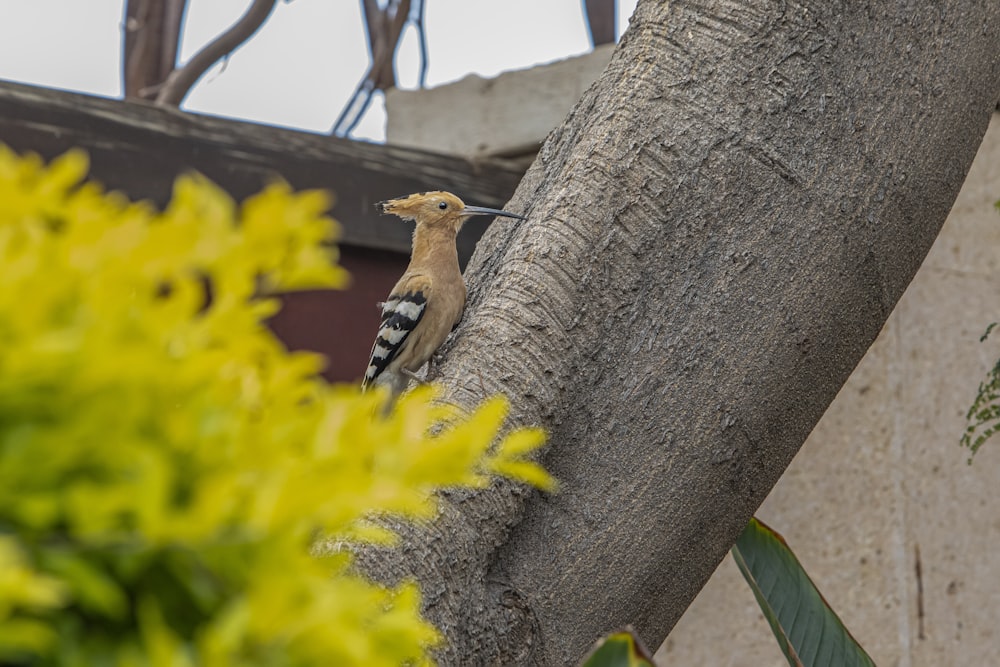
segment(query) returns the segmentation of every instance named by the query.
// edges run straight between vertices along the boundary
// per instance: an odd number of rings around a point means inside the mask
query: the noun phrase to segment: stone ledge
[[[604,70],[610,60],[614,45],[604,45],[587,54],[524,70],[507,72],[489,80],[472,74],[454,83],[430,89],[386,91],[387,143],[402,146],[463,156],[474,160],[488,157],[519,158],[534,155],[550,131],[561,123],[573,105]]]

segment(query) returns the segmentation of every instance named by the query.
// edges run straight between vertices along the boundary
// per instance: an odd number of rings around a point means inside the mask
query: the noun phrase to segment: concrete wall
[[[601,73],[610,60],[614,45],[604,45],[585,55],[526,70],[507,73],[491,79],[470,75],[455,83],[428,90],[389,90],[386,94],[387,126],[387,143],[474,158],[493,156],[516,158],[527,156],[526,168],[548,133],[561,122],[572,106]]]
[[[987,443],[970,465],[958,444],[977,385],[1000,356],[1000,335],[980,344],[979,337],[990,322],[1000,320],[1000,216],[992,204],[1000,197],[1000,115],[996,115],[968,177],[937,242],[873,345],[757,514],[784,535],[824,595],[879,666],[1000,665],[1000,515],[991,507],[1000,489],[1000,437]],[[662,665],[709,664],[730,667],[787,666],[736,564],[728,556],[656,655]]]
[[[937,242],[880,335],[759,512],[759,517],[784,535],[830,603],[879,665],[906,667],[1000,664],[1000,515],[995,516],[990,503],[1000,488],[1000,437],[986,445],[971,467],[958,443],[978,383],[1000,355],[1000,331],[982,345],[978,338],[989,323],[1000,318],[1000,216],[991,204],[1000,197],[1000,115],[993,122],[968,179]],[[460,155],[508,154],[539,143],[608,61],[607,52],[492,80],[470,79],[439,90],[389,94],[389,141]],[[659,664],[759,667],[786,665],[751,593],[728,557],[658,652]]]

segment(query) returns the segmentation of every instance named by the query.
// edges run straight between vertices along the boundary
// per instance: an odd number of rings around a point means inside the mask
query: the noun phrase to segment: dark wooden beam
[[[126,102],[0,81],[0,140],[18,151],[33,151],[48,159],[77,146],[90,153],[94,178],[134,199],[149,199],[163,206],[177,174],[192,170],[202,173],[239,200],[260,190],[269,181],[279,176],[297,189],[320,188],[331,190],[337,199],[332,213],[343,226],[341,244],[409,253],[411,227],[395,218],[377,215],[372,204],[377,201],[409,193],[437,189],[451,190],[470,203],[493,207],[505,205],[524,172],[518,169],[490,162],[473,162],[460,158],[178,111],[141,102]],[[467,260],[485,226],[474,221],[460,237],[460,255]]]
[[[125,102],[10,83],[0,82],[0,140],[19,152],[34,151],[48,160],[76,146],[90,153],[92,177],[134,199],[148,199],[162,206],[168,201],[175,176],[186,171],[199,171],[239,200],[254,193],[277,176],[299,189],[321,188],[333,191],[337,200],[332,212],[341,224],[340,262],[352,275],[351,287],[344,291],[299,292],[283,296],[284,308],[271,320],[271,326],[290,348],[318,351],[328,357],[327,378],[337,381],[356,381],[364,371],[379,321],[378,304],[407,266],[412,226],[393,217],[377,215],[373,202],[417,191],[443,189],[455,192],[471,203],[502,208],[520,179],[522,171],[491,163],[474,164],[464,159],[188,113],[140,102]],[[459,251],[464,265],[486,225],[476,218],[459,235]]]

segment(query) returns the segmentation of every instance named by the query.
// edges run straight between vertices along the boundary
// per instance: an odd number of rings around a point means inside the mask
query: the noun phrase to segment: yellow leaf
[[[420,387],[402,398],[391,415],[382,415],[380,392],[360,393],[358,387],[330,386],[318,375],[324,361],[315,354],[289,352],[266,325],[281,304],[270,291],[345,285],[346,276],[329,244],[339,229],[326,214],[331,198],[320,191],[297,193],[278,182],[238,207],[227,194],[198,175],[177,178],[172,201],[162,214],[85,182],[86,157],[74,151],[46,166],[37,156],[19,157],[0,145],[0,257],[5,277],[0,296],[0,506],[0,663],[13,650],[72,657],[76,664],[270,666],[429,664],[428,651],[441,637],[422,617],[416,584],[387,589],[353,574],[347,542],[393,543],[397,539],[384,520],[416,522],[434,517],[440,488],[483,486],[495,472],[549,489],[553,482],[538,465],[522,458],[543,444],[542,432],[530,428],[499,437],[509,407],[498,396],[469,413],[437,401],[434,387]],[[330,535],[330,559],[311,556],[318,535]]]

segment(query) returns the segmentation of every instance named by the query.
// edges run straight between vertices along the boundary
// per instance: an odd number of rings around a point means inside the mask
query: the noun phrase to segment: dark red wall
[[[271,321],[271,327],[289,348],[318,351],[330,360],[324,375],[332,381],[359,381],[367,366],[369,356],[380,319],[380,311],[377,304],[385,299],[392,287],[405,270],[409,258],[405,255],[391,252],[342,245],[340,249],[340,264],[351,273],[351,285],[345,290],[297,292],[283,296],[284,307]]]

